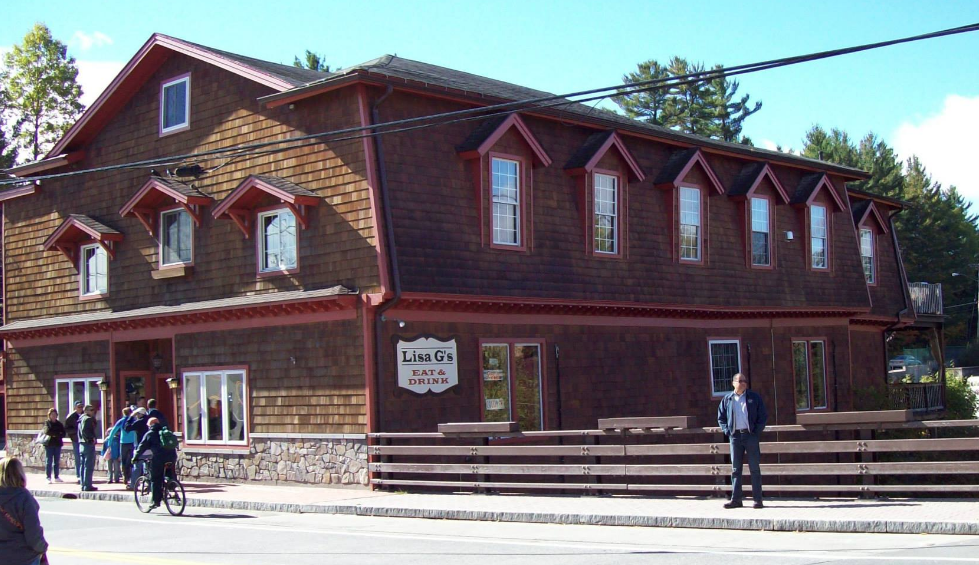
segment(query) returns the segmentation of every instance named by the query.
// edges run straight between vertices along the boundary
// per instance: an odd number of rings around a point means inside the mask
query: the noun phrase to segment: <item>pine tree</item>
[[[293,66],[299,68],[322,72],[330,72],[330,66],[324,63],[321,55],[310,50],[306,50],[303,60],[296,56],[294,60]]]

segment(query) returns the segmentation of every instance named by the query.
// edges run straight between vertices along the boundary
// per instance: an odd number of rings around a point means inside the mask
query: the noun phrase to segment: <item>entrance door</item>
[[[177,430],[177,421],[173,399],[173,394],[166,381],[173,376],[170,374],[156,374],[156,391],[157,409],[161,411],[167,419],[171,430]]]

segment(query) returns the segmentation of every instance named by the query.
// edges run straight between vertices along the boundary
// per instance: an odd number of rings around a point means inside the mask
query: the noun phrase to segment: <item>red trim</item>
[[[700,165],[718,194],[724,194],[725,190],[706,160],[701,149],[699,147],[675,178],[655,185],[658,189],[670,190],[677,189],[681,185],[687,185],[687,183],[682,182],[696,163]]]
[[[860,257],[861,271],[863,271],[862,239],[860,231],[867,230],[871,235],[871,249],[873,265],[873,273],[874,277],[872,282],[867,282],[868,287],[876,287],[879,283],[879,275],[878,248],[877,239],[878,235],[873,228],[860,224],[857,228],[857,233],[858,253]]]
[[[887,224],[880,213],[877,209],[874,202],[871,201],[864,213],[858,220],[857,223],[858,228],[864,225],[867,219],[871,217],[874,218],[884,234],[890,234],[889,229]]]
[[[459,153],[465,159],[473,159],[481,157],[487,153],[511,127],[514,127],[531,149],[537,161],[545,167],[549,166],[552,161],[525,123],[518,114],[514,113],[508,116],[475,150]]]
[[[578,174],[591,173],[610,148],[615,147],[627,165],[631,174],[632,179],[641,182],[645,179],[645,175],[627,148],[617,132],[613,132],[606,141],[595,152],[587,163],[581,168],[568,170],[568,174]]]
[[[754,195],[747,198],[744,202],[746,227],[745,231],[746,237],[746,263],[749,269],[765,271],[774,271],[776,263],[775,252],[776,246],[774,241],[777,226],[776,209],[772,202],[773,198],[766,195]],[[768,243],[769,265],[757,265],[753,263],[753,258],[752,237],[753,233],[752,214],[752,199],[761,199],[767,202],[769,220]]]
[[[477,359],[479,390],[480,416],[481,421],[485,421],[485,408],[484,383],[482,361],[482,350],[485,345],[507,345],[508,353],[507,358],[508,366],[507,370],[509,401],[509,417],[511,421],[518,421],[515,413],[516,401],[516,388],[514,384],[514,346],[519,345],[538,345],[540,367],[539,384],[541,419],[541,430],[548,429],[547,391],[546,350],[546,340],[539,338],[516,339],[512,338],[479,338],[478,343]]]
[[[250,232],[247,220],[251,215],[255,205],[260,199],[263,194],[267,194],[279,200],[295,214],[297,222],[303,229],[307,228],[309,219],[308,212],[305,207],[310,206],[316,206],[321,202],[322,198],[318,196],[296,195],[277,188],[260,179],[255,175],[251,175],[242,182],[212,210],[212,218],[219,219],[226,216],[234,221],[244,234],[246,240],[250,236]]]
[[[389,270],[389,263],[387,247],[385,239],[384,220],[378,201],[380,188],[377,182],[376,171],[380,169],[372,140],[368,135],[361,139],[366,162],[365,166],[367,186],[375,238],[374,245],[377,256],[381,294],[386,294],[388,289],[393,287]],[[371,126],[371,118],[369,114],[367,93],[365,85],[358,85],[358,108],[361,127]]]
[[[821,336],[817,337],[790,337],[790,357],[793,369],[792,370],[793,379],[792,388],[794,392],[793,397],[796,401],[796,379],[793,347],[795,343],[806,343],[806,355],[808,372],[807,376],[809,395],[809,408],[805,409],[798,408],[797,403],[794,401],[794,407],[796,414],[801,413],[831,411],[830,394],[829,371],[827,367],[828,351],[828,345],[829,341],[827,337]],[[813,342],[821,342],[823,345],[823,387],[826,405],[822,407],[813,407],[813,398],[812,373],[811,368],[812,364],[810,356],[811,351],[810,344]]]
[[[708,244],[709,193],[701,185],[692,183],[681,183],[672,193],[675,207],[674,216],[676,220],[674,235],[676,239],[674,249],[676,259],[679,264],[703,266],[707,264]],[[686,259],[681,256],[682,239],[680,234],[681,218],[681,204],[680,193],[681,188],[698,190],[701,209],[700,213],[699,240],[699,259]]]
[[[262,247],[264,243],[264,238],[261,232],[262,225],[259,219],[263,214],[271,212],[290,211],[296,215],[295,208],[284,205],[277,205],[265,207],[255,209],[255,221],[253,222],[256,232],[256,237],[254,241],[255,246],[256,268],[256,278],[259,279],[277,276],[298,274],[300,271],[300,246],[299,233],[296,234],[296,263],[295,267],[284,269],[273,269],[262,271]],[[297,223],[299,218],[297,214]]]
[[[163,137],[189,130],[191,123],[191,73],[187,72],[182,74],[160,81],[159,88],[159,105],[158,136]],[[186,120],[183,125],[173,126],[168,131],[164,131],[164,125],[163,127],[165,106],[164,101],[164,87],[170,85],[180,82],[186,80],[185,106],[186,116]]]
[[[27,185],[4,191],[5,192],[0,193],[0,202],[14,199],[19,197],[33,195],[38,191],[38,187],[37,182],[31,182]]]
[[[789,203],[790,198],[787,192],[783,186],[779,181],[768,163],[767,162],[754,180],[748,191],[743,195],[735,197],[737,199],[745,199],[749,200],[753,197],[756,190],[764,179],[767,177],[775,188],[783,203]]]
[[[126,203],[119,211],[120,217],[134,216],[143,224],[151,236],[155,236],[155,218],[156,214],[168,199],[172,199],[174,203],[186,209],[198,228],[201,220],[199,207],[209,206],[213,202],[212,198],[205,196],[188,196],[174,190],[157,178],[150,178]]]
[[[364,346],[362,350],[365,372],[366,429],[368,434],[374,432],[381,432],[377,427],[377,395],[374,376],[375,366],[374,352],[376,347],[375,340],[375,309],[368,296],[363,296],[360,305],[359,311],[361,318]]]
[[[74,259],[70,252],[73,247],[77,251],[78,246],[90,243],[98,243],[104,248],[111,258],[114,258],[113,242],[121,242],[124,237],[122,233],[100,233],[74,218],[70,216],[42,243],[42,249],[47,252],[53,247],[65,253],[73,263]]]
[[[843,203],[832,184],[828,179],[828,175],[824,173],[821,177],[816,186],[812,191],[806,201],[795,205],[797,207],[809,206],[814,202],[821,191],[826,188],[830,195],[833,202],[839,211],[844,211],[848,209]]]
[[[489,152],[487,162],[487,176],[488,182],[485,194],[483,198],[488,211],[486,215],[488,219],[488,239],[490,248],[508,251],[528,252],[531,248],[532,210],[531,200],[532,196],[531,186],[532,172],[525,157],[521,156],[494,152]],[[493,236],[492,163],[494,159],[513,161],[518,162],[518,193],[519,197],[518,208],[518,245],[512,245],[496,243]]]
[[[601,259],[609,259],[622,260],[627,257],[627,242],[628,226],[627,217],[628,209],[627,202],[628,198],[627,183],[622,181],[624,176],[618,171],[591,168],[585,180],[587,202],[583,209],[587,215],[585,231],[586,237],[586,248],[591,256]],[[616,253],[601,252],[595,249],[594,231],[595,227],[595,177],[598,173],[615,178],[616,182],[616,243]]]
[[[75,151],[68,153],[54,156],[30,163],[6,169],[7,173],[13,176],[23,177],[53,169],[59,168],[74,163],[83,159],[85,155],[85,151]],[[4,193],[0,196],[0,200],[12,198],[15,196],[5,197],[15,191],[11,190]]]
[[[833,271],[832,267],[833,255],[832,251],[833,231],[832,227],[833,219],[833,212],[829,206],[819,202],[815,202],[811,205],[807,205],[805,210],[806,252],[806,261],[807,271],[818,273],[830,273]],[[819,206],[825,210],[826,233],[826,267],[814,267],[812,260],[812,242],[811,217],[812,205]]]

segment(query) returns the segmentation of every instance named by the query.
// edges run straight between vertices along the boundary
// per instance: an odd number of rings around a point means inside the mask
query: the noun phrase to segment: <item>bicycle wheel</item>
[[[184,488],[182,484],[176,479],[167,481],[164,499],[164,504],[171,515],[176,516],[180,516],[184,511],[186,503]]]
[[[152,492],[149,477],[144,475],[137,479],[133,490],[136,504],[139,510],[144,513],[150,512],[150,507],[152,504]]]

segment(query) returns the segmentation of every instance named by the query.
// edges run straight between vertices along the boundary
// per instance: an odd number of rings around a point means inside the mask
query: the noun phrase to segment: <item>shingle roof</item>
[[[683,169],[698,150],[697,146],[686,149],[675,151],[670,157],[654,181],[655,185],[674,182]]]
[[[805,203],[809,198],[813,191],[818,185],[823,176],[823,173],[814,173],[803,176],[800,180],[795,193],[792,197],[791,204],[798,204]]]
[[[483,120],[480,124],[467,138],[467,139],[456,148],[459,153],[476,150],[505,120],[509,116],[505,114]]]
[[[296,87],[330,77],[334,73],[315,71],[290,65],[275,63],[236,54],[184,40],[178,40],[210,52],[220,57],[234,61],[261,71],[265,73],[288,82]]]
[[[179,193],[189,197],[199,197],[210,198],[210,197],[189,185],[179,181],[154,175],[153,180],[158,182]]]
[[[78,222],[88,227],[101,234],[121,234],[118,231],[103,224],[88,216],[79,214],[70,214],[69,218]]]
[[[858,223],[866,212],[868,207],[871,205],[872,201],[870,200],[859,200],[855,202],[851,202],[851,208],[855,225],[857,223]]]
[[[285,192],[298,196],[309,196],[319,198],[319,195],[311,191],[280,177],[269,175],[254,175],[255,178]]]
[[[753,162],[745,165],[741,170],[728,191],[729,196],[742,196],[746,195],[766,165],[764,162]]]
[[[614,130],[605,130],[593,134],[587,138],[585,142],[569,160],[564,169],[575,169],[585,167],[590,160],[606,141],[614,134]]]

